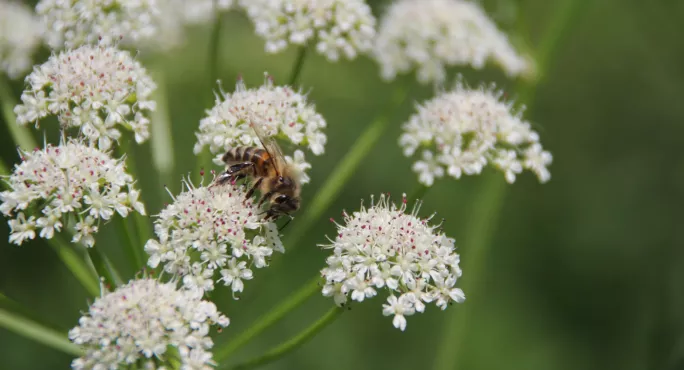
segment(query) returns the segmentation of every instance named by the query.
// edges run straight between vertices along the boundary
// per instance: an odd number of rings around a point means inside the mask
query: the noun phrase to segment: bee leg
[[[276,192],[272,191],[271,191],[264,194],[263,194],[258,204],[259,207],[272,195]]]
[[[255,174],[256,172],[256,168],[254,163],[250,162],[245,162],[241,163],[238,163],[230,166],[226,171],[226,173],[233,174],[243,171],[246,168],[251,166],[252,168],[252,173]]]
[[[266,212],[266,216],[264,218],[265,221],[271,220],[274,221],[279,218],[280,214],[271,209],[270,209]]]
[[[251,188],[246,194],[245,197],[245,201],[247,201],[253,194],[255,190],[259,187],[262,182],[264,178],[262,177],[258,179]]]
[[[233,184],[240,179],[244,178],[246,176],[244,173],[246,168],[252,166],[252,173],[256,173],[256,169],[254,163],[250,162],[245,162],[232,165],[226,169],[226,171],[219,176],[215,182],[218,185],[222,185],[229,181]]]
[[[289,217],[288,221],[282,226],[278,229],[279,233],[281,231],[292,221],[293,217],[290,215],[288,215]]]

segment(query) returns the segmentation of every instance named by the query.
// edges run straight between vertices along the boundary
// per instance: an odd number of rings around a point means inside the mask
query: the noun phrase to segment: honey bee
[[[249,199],[257,189],[262,194],[257,206],[261,207],[264,202],[268,201],[270,206],[265,212],[265,219],[275,220],[284,215],[289,215],[300,208],[300,185],[297,172],[291,165],[287,163],[277,142],[272,138],[267,136],[260,127],[252,123],[251,127],[264,148],[249,146],[240,146],[232,148],[225,153],[222,159],[226,166],[226,171],[216,179],[218,184],[223,184],[229,181],[233,183],[246,177],[252,180],[251,189],[246,193],[245,201]]]

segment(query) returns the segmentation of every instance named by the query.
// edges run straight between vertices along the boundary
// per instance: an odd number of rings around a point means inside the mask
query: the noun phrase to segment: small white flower
[[[502,67],[508,75],[515,76],[528,72],[531,68],[528,60],[520,56],[510,44],[506,35],[497,29],[495,24],[477,3],[463,0],[400,0],[392,3],[381,19],[374,50],[375,57],[381,67],[382,76],[387,79],[393,79],[398,74],[406,73],[414,69],[417,70],[417,78],[422,83],[434,82],[441,83],[446,79],[446,67],[458,65],[467,65],[478,69],[482,68],[487,60],[493,60]]]
[[[348,290],[343,283],[337,283],[327,284],[323,287],[322,292],[323,296],[328,297],[332,296],[336,305],[340,306],[344,305],[347,301],[347,292]]]
[[[16,219],[8,221],[11,230],[9,240],[10,243],[14,243],[18,245],[22,244],[24,240],[31,240],[35,238],[35,234],[36,224],[35,217],[31,216],[27,221],[23,213],[19,213]]]
[[[331,61],[336,61],[342,56],[348,59],[353,59],[360,53],[365,53],[371,49],[375,35],[375,21],[370,8],[364,0],[240,0],[239,4],[243,7],[254,24],[257,34],[266,40],[265,50],[270,53],[276,53],[286,48],[289,44],[300,45],[315,43],[316,51]]]
[[[419,181],[427,186],[431,186],[434,182],[434,178],[440,178],[444,176],[444,171],[443,167],[439,164],[433,156],[432,152],[425,150],[423,153],[422,160],[416,161],[412,167],[413,171],[419,174]]]
[[[86,314],[80,318],[79,324],[69,332],[69,337],[72,342],[83,347],[85,354],[72,362],[72,369],[110,369],[125,368],[135,363],[146,369],[176,368],[171,359],[165,358],[164,354],[169,346],[177,348],[181,367],[185,369],[207,369],[214,365],[210,351],[213,346],[213,340],[208,336],[210,326],[226,327],[229,323],[229,319],[219,312],[213,303],[201,300],[201,296],[192,291],[176,289],[174,283],[162,283],[150,279],[134,280],[112,292],[106,292],[93,303]]]
[[[435,300],[437,306],[444,310],[446,309],[449,302],[452,301],[459,303],[463,303],[465,300],[465,296],[463,292],[460,288],[454,288],[456,281],[455,277],[450,276],[445,278],[441,277],[434,279],[436,288],[430,293],[430,300]]]
[[[76,230],[71,242],[75,243],[79,242],[87,247],[92,248],[95,242],[93,234],[97,233],[99,229],[95,224],[96,219],[91,216],[88,216],[83,219],[77,222],[74,228]]]
[[[387,298],[388,304],[383,304],[383,315],[388,316],[394,315],[393,322],[394,327],[403,331],[405,330],[407,323],[405,316],[409,316],[414,314],[415,310],[411,301],[406,295],[403,295],[398,299],[393,295]]]
[[[352,300],[356,301],[361,302],[366,298],[370,298],[374,297],[377,293],[373,288],[369,281],[365,281],[362,275],[357,275],[354,279],[347,281],[347,285],[349,285],[352,292],[351,296]]]
[[[222,279],[225,285],[231,285],[231,290],[234,292],[242,292],[244,287],[242,280],[251,280],[253,276],[252,271],[246,267],[248,262],[242,261],[238,263],[236,258],[232,258],[228,263],[228,267],[221,270]]]
[[[299,178],[300,183],[305,184],[310,182],[310,177],[305,172],[311,168],[311,163],[306,162],[304,154],[301,150],[295,150],[293,157],[285,156],[287,163],[290,164],[296,173],[295,175]]]
[[[20,153],[23,162],[15,166],[13,173],[6,179],[9,189],[0,193],[0,210],[7,217],[17,216],[16,220],[9,220],[11,226],[10,241],[16,244],[35,237],[34,230],[40,230],[39,237],[48,239],[52,238],[55,231],[61,231],[65,216],[71,213],[76,219],[74,241],[80,241],[87,246],[92,247],[94,243],[93,234],[97,232],[100,220],[109,220],[116,210],[120,215],[125,215],[134,210],[145,215],[144,205],[136,200],[138,191],[134,189],[133,177],[126,173],[123,161],[112,159],[110,155],[95,148],[87,146],[75,140],[69,140],[57,146],[48,144],[44,149]],[[130,192],[135,192],[136,196],[129,196]]]
[[[252,279],[252,267],[260,268],[268,266],[268,260],[274,251],[284,251],[275,225],[264,220],[258,207],[251,200],[245,200],[245,190],[241,187],[228,184],[209,187],[195,187],[189,181],[184,181],[185,190],[174,198],[174,202],[161,211],[155,223],[155,230],[158,240],[149,240],[145,246],[145,251],[150,255],[148,266],[155,268],[161,264],[165,272],[182,279],[184,287],[204,292],[214,290],[214,282],[230,286],[233,293],[243,292],[245,280]]]
[[[213,271],[209,269],[204,269],[201,264],[196,262],[192,265],[191,269],[191,273],[183,277],[183,283],[185,287],[192,290],[196,290],[204,294],[205,291],[211,291],[214,287],[214,283],[212,279],[213,275]]]
[[[338,224],[338,233],[332,244],[321,246],[334,252],[326,259],[327,267],[320,272],[326,281],[322,291],[324,296],[333,296],[337,305],[345,304],[350,294],[352,300],[361,302],[376,295],[381,288],[389,291],[388,305],[384,306],[383,315],[394,315],[393,325],[403,331],[406,326],[406,316],[425,311],[425,304],[441,298],[438,307],[453,300],[462,303],[462,292],[453,286],[460,275],[459,258],[455,251],[454,240],[445,236],[439,229],[439,225],[435,226],[428,225],[429,219],[417,218],[418,205],[410,214],[406,214],[406,197],[399,208],[383,195],[376,204],[372,198],[371,207],[366,208],[362,205],[361,210],[350,215],[345,213],[343,226]]]
[[[26,78],[27,88],[21,95],[22,104],[16,106],[14,111],[17,115],[17,123],[21,125],[33,124],[37,126],[41,120],[54,115],[63,127],[76,127],[92,143],[96,143],[100,149],[106,150],[121,137],[120,127],[134,132],[136,142],[143,143],[149,136],[149,114],[155,107],[155,102],[151,100],[151,94],[156,87],[144,68],[126,51],[122,51],[112,47],[100,47],[84,46],[77,49],[61,52],[50,57],[47,62],[34,68],[33,72]]]
[[[5,73],[10,78],[17,78],[31,68],[32,64],[32,56],[40,44],[41,40],[42,27],[38,19],[29,8],[19,2],[13,1],[0,0],[0,73]]]
[[[512,183],[524,168],[534,172],[542,184],[550,179],[550,174],[547,168],[552,159],[551,154],[543,150],[537,133],[531,129],[531,124],[523,119],[521,113],[514,110],[511,103],[502,100],[502,93],[492,87],[475,89],[468,88],[459,81],[452,91],[441,94],[417,107],[418,112],[412,116],[403,126],[403,133],[398,141],[406,156],[411,156],[421,147],[423,159],[415,162],[413,168],[423,185],[432,186],[435,177],[442,177],[445,172],[456,179],[460,178],[463,174],[472,175],[480,174],[486,165],[490,165],[502,171],[507,182]]]
[[[275,86],[271,78],[267,75],[264,85],[256,89],[248,89],[242,80],[238,81],[235,92],[231,94],[222,92],[220,97],[217,96],[216,105],[208,112],[208,116],[201,120],[194,150],[196,155],[208,144],[211,153],[216,154],[215,163],[222,164],[221,158],[226,151],[237,146],[262,146],[251,125],[252,123],[260,125],[266,135],[285,140],[297,146],[307,146],[314,155],[321,155],[324,151],[324,146],[327,139],[323,131],[326,126],[326,122],[307,101],[306,96],[293,90],[287,86]],[[295,149],[294,156],[287,161],[294,164],[301,177],[300,182],[306,183],[309,179],[305,171],[312,167],[305,161],[303,152]]]

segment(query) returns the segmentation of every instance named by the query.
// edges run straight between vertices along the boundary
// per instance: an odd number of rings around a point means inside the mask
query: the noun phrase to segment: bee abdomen
[[[226,164],[238,163],[247,162],[262,163],[269,158],[268,153],[263,149],[255,147],[242,146],[238,147],[232,148],[225,153],[222,159]]]

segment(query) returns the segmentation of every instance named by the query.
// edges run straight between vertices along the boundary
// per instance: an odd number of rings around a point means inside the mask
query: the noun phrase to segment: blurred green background
[[[684,103],[684,1],[588,0],[562,37],[526,118],[536,124],[544,147],[553,153],[552,181],[542,186],[531,173],[522,174],[514,185],[506,187],[501,214],[489,217],[490,244],[474,291],[466,291],[468,300],[443,312],[429,305],[426,313],[409,317],[406,332],[397,331],[381,312],[385,293],[352,308],[301,349],[263,369],[411,369],[432,367],[442,346],[452,347],[459,354],[453,369],[684,369],[684,257],[682,223],[684,176]],[[275,258],[272,267],[256,271],[239,302],[219,288],[211,296],[233,323],[216,338],[217,345],[226,342],[319,272],[327,254],[315,245],[336,232],[327,218],[338,217],[342,209],[356,210],[361,199],[380,192],[411,193],[418,182],[397,144],[401,124],[413,112],[413,104],[406,104],[396,111],[389,129],[330,208],[297,248]],[[328,122],[326,155],[310,156],[312,182],[303,189],[303,208],[368,123],[378,114],[397,85],[380,81],[377,66],[367,58],[331,64],[315,54],[308,56],[299,82]],[[175,193],[180,189],[180,177],[195,171],[194,130],[213,101],[207,65],[210,25],[190,30],[185,46],[163,55],[139,54],[147,67],[165,75],[174,142],[175,179],[168,184]],[[42,241],[36,240],[19,247],[6,244],[4,237],[0,251],[0,291],[66,331],[76,324],[82,310],[87,310],[87,294]],[[231,13],[224,18],[220,46],[219,76],[228,92],[239,73],[251,87],[262,84],[264,70],[284,84],[296,57],[294,49],[278,55],[267,55],[243,14]],[[455,236],[468,279],[469,222],[478,209],[478,195],[491,173],[478,177],[440,180],[427,194],[421,213],[424,217],[437,210],[448,235]],[[553,13],[567,1],[524,0],[490,0],[483,4],[504,29],[516,25],[515,14],[524,15],[533,50],[553,24]],[[0,369],[66,369],[72,358],[0,328]],[[251,358],[301,330],[330,307],[333,300],[317,296],[238,352],[230,362]],[[149,142],[134,149],[140,184],[150,213],[155,215],[169,198],[152,168]],[[97,243],[130,278],[114,224],[101,230]],[[493,68],[477,71],[458,69],[469,83],[495,81],[515,99],[514,83]],[[18,159],[4,124],[0,128],[1,158],[10,164]],[[413,84],[409,100],[418,102],[433,95],[434,89]],[[458,341],[444,341],[444,330],[456,321],[463,325]],[[54,140],[56,126],[41,126]],[[0,223],[0,235],[9,235],[5,220]],[[13,87],[18,98],[23,83],[15,81]],[[384,4],[371,1],[378,16]],[[467,307],[467,320],[454,321]]]

